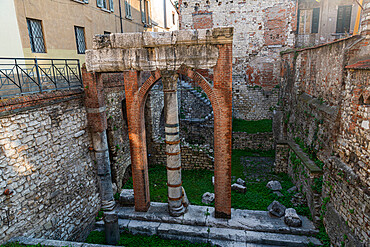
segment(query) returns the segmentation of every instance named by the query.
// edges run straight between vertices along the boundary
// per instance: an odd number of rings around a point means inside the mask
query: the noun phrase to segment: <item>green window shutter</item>
[[[319,24],[320,12],[320,8],[314,8],[313,11],[312,16],[312,20],[311,33],[318,33]]]
[[[346,5],[348,6],[339,6],[338,9],[337,22],[336,33],[343,33],[347,32],[348,33],[350,32],[351,14],[352,10],[352,6],[350,5]]]
[[[109,0],[110,11],[113,12],[114,12],[114,9],[113,0]]]
[[[84,3],[88,3],[88,0],[84,0]]]
[[[103,7],[103,0],[97,0],[97,7]]]
[[[300,19],[300,9],[298,9],[297,18],[297,22],[296,33],[299,34]]]

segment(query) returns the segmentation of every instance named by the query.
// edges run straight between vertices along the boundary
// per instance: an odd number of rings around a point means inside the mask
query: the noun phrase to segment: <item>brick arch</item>
[[[231,161],[232,111],[232,44],[226,45],[219,45],[219,57],[216,65],[213,69],[214,75],[214,83],[213,87],[208,83],[206,79],[194,70],[182,65],[177,73],[187,76],[197,82],[207,95],[211,102],[214,114],[214,154],[215,160],[214,164],[215,182],[215,217],[222,218],[231,218]],[[145,132],[144,107],[146,98],[151,88],[161,77],[161,72],[157,70],[139,87],[139,72],[135,70],[124,71],[125,90],[128,118],[131,158],[136,211],[147,211],[150,206],[149,181]]]

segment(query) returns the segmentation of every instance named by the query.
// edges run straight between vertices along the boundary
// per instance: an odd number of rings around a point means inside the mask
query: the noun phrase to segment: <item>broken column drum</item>
[[[178,106],[177,91],[177,84],[178,74],[174,71],[161,71],[162,78],[164,97],[165,129],[165,137],[166,149],[167,163],[166,167],[167,171],[168,201],[169,212],[171,216],[180,216],[186,212],[186,208],[183,204],[183,191],[181,173],[181,154],[179,130]]]

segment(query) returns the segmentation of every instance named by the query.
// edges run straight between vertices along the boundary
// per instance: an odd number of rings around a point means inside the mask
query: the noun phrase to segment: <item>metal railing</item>
[[[78,59],[53,59],[31,58],[0,58],[0,98],[8,97],[10,96],[57,90],[83,88],[80,66],[80,63]]]

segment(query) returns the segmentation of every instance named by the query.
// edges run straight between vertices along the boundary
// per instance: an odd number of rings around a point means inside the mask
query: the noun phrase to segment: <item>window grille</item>
[[[80,54],[85,54],[86,47],[85,40],[84,29],[83,27],[79,27],[75,26],[75,32],[77,48],[77,53]]]
[[[37,53],[45,53],[45,47],[43,35],[41,20],[27,19],[27,23],[29,35],[31,47],[32,52]]]

